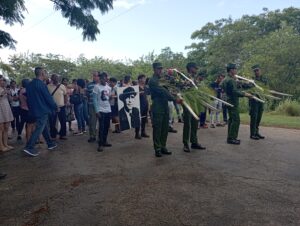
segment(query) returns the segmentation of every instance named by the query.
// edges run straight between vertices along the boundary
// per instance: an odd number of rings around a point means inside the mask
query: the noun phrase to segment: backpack
[[[70,97],[70,103],[76,105],[83,103],[83,99],[82,94],[78,93],[73,93]]]

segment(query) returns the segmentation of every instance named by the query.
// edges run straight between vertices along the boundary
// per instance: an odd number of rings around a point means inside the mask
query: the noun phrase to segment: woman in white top
[[[0,151],[4,152],[13,149],[13,147],[8,145],[8,131],[10,122],[14,120],[13,115],[8,100],[8,94],[5,86],[6,82],[2,75],[0,75]]]

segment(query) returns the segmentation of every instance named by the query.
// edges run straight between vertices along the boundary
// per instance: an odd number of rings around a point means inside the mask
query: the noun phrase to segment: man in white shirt
[[[103,151],[103,147],[111,147],[112,145],[107,142],[107,140],[108,130],[110,126],[111,112],[111,106],[109,101],[111,96],[111,87],[107,84],[108,76],[106,72],[100,72],[102,73],[98,73],[98,78],[99,80],[95,86],[93,92],[93,100],[96,113],[98,118],[99,124],[99,134],[98,149],[96,149],[100,152]]]
[[[59,78],[57,74],[52,74],[51,79],[52,82],[47,86],[49,91],[50,95],[53,96],[55,102],[58,107],[57,111],[52,113],[49,117],[50,131],[50,135],[52,139],[56,139],[57,134],[59,134],[60,138],[60,139],[64,140],[68,139],[66,137],[66,117],[65,106],[67,102],[67,92],[66,88],[63,84],[59,83]],[[58,133],[56,126],[57,117],[58,117],[60,124],[60,130]]]

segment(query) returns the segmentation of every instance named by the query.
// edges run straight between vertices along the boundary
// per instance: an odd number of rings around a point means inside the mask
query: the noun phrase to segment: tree
[[[82,29],[83,40],[96,41],[96,35],[100,33],[98,26],[98,21],[92,16],[92,10],[99,9],[102,14],[107,12],[113,8],[113,0],[50,0],[54,5],[54,9],[61,11],[63,17],[68,19],[68,24],[71,26],[76,27],[76,29]],[[1,0],[0,5],[0,19],[3,20],[6,24],[13,25],[17,23],[23,24],[24,17],[23,13],[26,9],[24,2],[24,0]],[[12,38],[9,33],[8,33],[0,29],[0,49],[8,47],[10,48],[14,48],[17,41]]]

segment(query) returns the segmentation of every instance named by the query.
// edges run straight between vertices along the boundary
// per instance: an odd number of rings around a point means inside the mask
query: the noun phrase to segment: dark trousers
[[[51,138],[56,138],[57,134],[59,134],[61,138],[62,137],[66,136],[66,115],[65,106],[58,108],[60,109],[59,112],[55,112],[53,113],[49,116],[50,134]],[[57,130],[56,125],[57,117],[58,117],[60,124],[60,131]]]
[[[141,109],[141,128],[138,128],[135,129],[136,134],[139,134],[140,129],[141,129],[141,134],[145,134],[145,129],[147,121],[148,113],[148,108],[143,109],[142,107]]]
[[[183,144],[187,145],[189,144],[189,140],[192,144],[194,144],[198,143],[197,134],[197,130],[198,122],[191,114],[187,109],[187,108],[183,106],[183,120],[184,124],[183,129]]]
[[[99,146],[103,146],[106,142],[107,143],[108,130],[110,126],[111,113],[106,113],[100,112],[100,116],[99,119],[98,117],[99,125],[98,131],[99,129],[98,136],[98,144]]]
[[[227,117],[227,113],[228,109],[226,105],[224,104],[222,105],[223,117],[223,121],[226,122],[228,121]]]
[[[205,112],[201,112],[200,115],[200,126],[204,126],[206,121],[206,110],[205,108]]]
[[[259,127],[261,120],[264,108],[263,109],[263,104],[254,100],[250,100],[250,135],[253,136],[259,134]]]
[[[164,112],[160,113],[152,112],[152,116],[153,134],[153,138],[154,150],[157,151],[166,148],[166,144],[167,140],[169,123],[169,114],[168,112],[162,113]]]
[[[230,108],[228,108],[229,117],[228,124],[228,134],[227,139],[237,139],[239,130],[240,123],[240,119],[239,112],[238,108],[234,107]]]
[[[11,123],[11,125],[12,129],[16,129],[18,133],[18,135],[21,135],[22,131],[21,124],[21,111],[19,106],[17,107],[12,107],[12,111],[14,118],[14,119]]]

